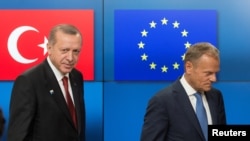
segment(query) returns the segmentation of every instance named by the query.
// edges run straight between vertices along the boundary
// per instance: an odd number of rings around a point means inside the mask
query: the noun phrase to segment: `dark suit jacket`
[[[76,111],[77,115],[78,123],[78,130],[75,128],[68,109],[63,95],[59,85],[54,74],[48,63],[46,59],[44,62],[37,66],[25,72],[17,78],[14,84],[11,97],[10,106],[10,118],[9,123],[7,140],[10,141],[84,141],[85,135],[85,111],[83,89],[83,77],[81,73],[77,70],[73,69],[69,76],[74,97]]]
[[[2,135],[3,134],[5,121],[2,111],[2,109],[0,109],[0,139]]]
[[[202,131],[199,125],[199,122],[197,118],[188,96],[184,89],[179,80],[178,80],[168,87],[160,91],[154,96],[150,100],[146,112],[144,119],[144,123],[141,136],[141,141],[205,141],[205,137],[203,136]],[[213,124],[226,124],[226,118],[223,99],[220,91],[213,88],[211,90],[205,93],[207,99],[211,114]]]

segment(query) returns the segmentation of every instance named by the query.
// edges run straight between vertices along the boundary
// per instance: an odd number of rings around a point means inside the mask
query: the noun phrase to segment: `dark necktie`
[[[66,94],[66,100],[68,107],[69,110],[74,124],[77,130],[77,121],[75,108],[70,95],[68,89],[68,79],[65,75],[62,80],[63,82],[64,87]]]
[[[198,119],[204,135],[206,139],[206,141],[209,139],[207,139],[208,133],[208,123],[207,118],[206,111],[203,104],[202,98],[200,93],[196,93],[194,94],[197,100],[196,105],[196,114]]]

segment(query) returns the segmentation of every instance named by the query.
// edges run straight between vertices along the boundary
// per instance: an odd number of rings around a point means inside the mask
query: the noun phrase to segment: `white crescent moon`
[[[10,54],[13,59],[20,63],[26,64],[31,63],[37,60],[37,58],[33,59],[27,59],[22,56],[19,52],[17,48],[17,42],[19,38],[25,31],[29,31],[30,30],[38,32],[38,30],[30,26],[21,26],[12,31],[8,39],[8,50]]]

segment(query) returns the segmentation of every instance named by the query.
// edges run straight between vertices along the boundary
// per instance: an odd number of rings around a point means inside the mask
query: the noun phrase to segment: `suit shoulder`
[[[210,91],[213,92],[221,93],[222,92],[218,89],[214,87],[212,87]]]
[[[73,74],[83,76],[82,72],[77,69],[74,68],[72,71]]]
[[[166,100],[170,100],[174,97],[175,89],[174,89],[172,84],[169,85],[161,89],[154,94],[151,99],[153,99],[157,100],[157,99],[161,101],[164,100],[164,101]]]
[[[158,91],[155,95],[156,96],[161,96],[159,97],[164,96],[170,96],[174,94],[174,93],[178,93],[178,91],[182,91],[180,90],[184,91],[184,89],[181,85],[179,81],[177,81],[173,82],[172,84],[170,84],[163,88]]]
[[[223,102],[223,94],[222,93],[219,89],[213,88],[209,91],[207,92],[206,93],[207,100],[211,100],[214,99],[215,100],[216,99],[220,101],[222,100]]]
[[[15,82],[24,83],[24,82],[37,83],[42,83],[46,78],[47,77],[46,74],[47,71],[51,71],[52,73],[52,71],[49,66],[48,63],[47,65],[45,60],[44,62],[43,62],[32,67],[26,70],[15,79]]]
[[[70,74],[71,74],[74,79],[81,80],[81,81],[85,79],[84,78],[82,72],[78,71],[80,70],[74,69],[73,69]]]
[[[24,71],[19,77],[21,76],[32,77],[37,76],[35,77],[41,76],[42,73],[41,73],[43,69],[43,65],[41,64],[37,64],[39,65],[36,65]]]
[[[213,87],[212,89],[211,87],[211,90],[207,92],[209,95],[216,95],[219,96],[217,95],[222,96],[222,94],[221,90],[218,89]]]

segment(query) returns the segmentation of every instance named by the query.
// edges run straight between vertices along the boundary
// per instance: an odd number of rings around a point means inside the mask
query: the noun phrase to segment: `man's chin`
[[[210,89],[213,87],[209,86],[211,87],[206,87],[205,90],[206,91],[212,90]]]
[[[72,68],[64,68],[62,72],[64,74],[70,73],[72,70]]]

